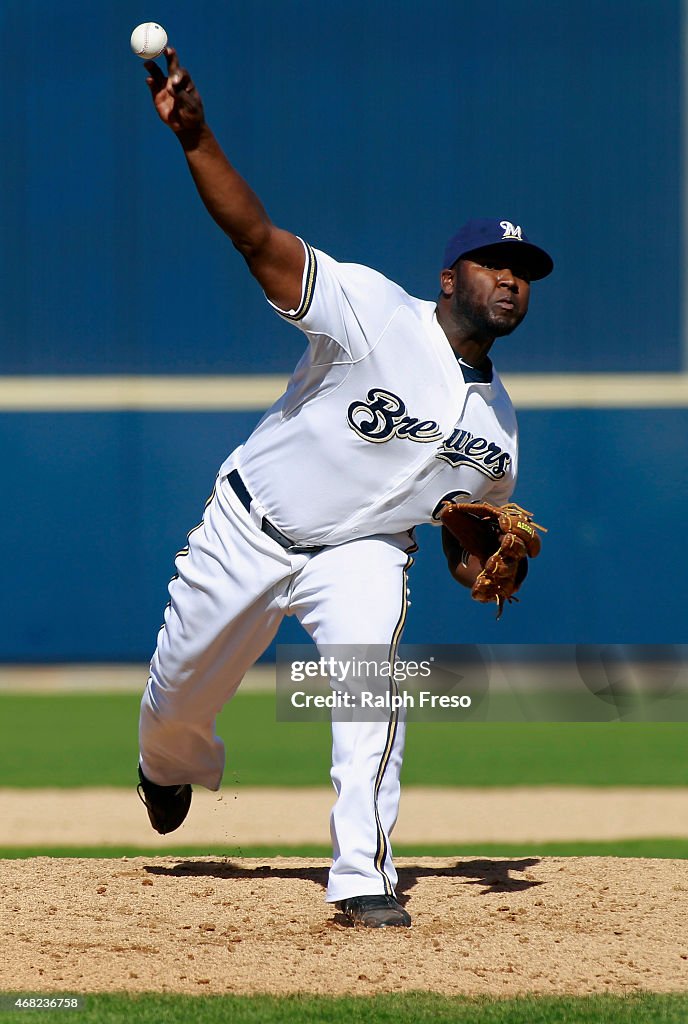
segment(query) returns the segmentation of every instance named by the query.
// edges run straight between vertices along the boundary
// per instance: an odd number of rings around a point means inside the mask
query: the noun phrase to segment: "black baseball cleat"
[[[137,788],[138,795],[146,808],[151,825],[160,834],[165,835],[177,829],[184,821],[189,811],[192,795],[192,788],[190,784],[184,784],[177,786],[162,786],[154,783],[146,778],[139,765],[138,771],[140,782]]]
[[[410,916],[392,896],[386,895],[371,895],[354,897],[338,902],[337,907],[348,919],[353,924],[373,928],[398,927],[410,927],[412,922]]]

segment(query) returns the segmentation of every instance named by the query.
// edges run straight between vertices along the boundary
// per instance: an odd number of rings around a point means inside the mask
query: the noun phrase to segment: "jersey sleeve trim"
[[[303,277],[301,301],[295,310],[283,310],[268,300],[279,315],[292,322],[297,322],[305,318],[312,304],[315,289],[317,274],[317,262],[313,248],[307,243],[300,239],[304,245],[306,258]]]

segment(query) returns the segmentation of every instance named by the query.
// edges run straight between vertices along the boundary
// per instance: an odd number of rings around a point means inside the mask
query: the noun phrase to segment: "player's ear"
[[[451,268],[446,268],[441,271],[440,278],[440,282],[442,294],[446,297],[449,297],[453,294],[455,285],[455,270]]]

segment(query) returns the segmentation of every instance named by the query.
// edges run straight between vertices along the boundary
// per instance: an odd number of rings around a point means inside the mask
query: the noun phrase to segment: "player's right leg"
[[[197,783],[215,791],[219,787],[224,767],[224,745],[215,732],[215,716],[236,691],[244,675],[272,640],[282,618],[286,601],[285,593],[295,561],[255,526],[224,479],[219,482],[206,507],[202,523],[189,534],[188,547],[176,557],[177,574],[169,585],[170,600],[151,664],[150,677],[141,703],[140,730],[141,769],[146,780],[163,787]]]

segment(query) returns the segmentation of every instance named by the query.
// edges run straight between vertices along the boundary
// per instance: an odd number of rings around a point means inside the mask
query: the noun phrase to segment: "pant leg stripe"
[[[394,891],[392,884],[384,869],[384,864],[388,854],[388,842],[379,816],[378,801],[379,792],[394,744],[397,732],[399,713],[398,708],[394,707],[391,713],[385,746],[376,777],[374,788],[374,810],[377,828],[377,846],[374,864],[376,869],[382,877],[386,895],[393,895]],[[404,627],[408,609],[407,582],[407,574],[414,560],[409,556],[402,574],[402,605],[399,619],[394,630],[390,648],[389,658],[390,664],[394,664],[398,644]],[[398,694],[398,687],[393,675],[390,678],[390,691],[393,697]]]
[[[204,514],[205,512],[215,496],[216,490],[216,485],[214,485],[210,495],[204,505]],[[204,519],[190,530],[187,535],[187,541],[189,540],[193,533],[202,528],[204,524]],[[176,554],[175,559],[179,557],[186,557],[189,552],[189,545],[188,544]],[[177,578],[174,575],[172,579]]]

